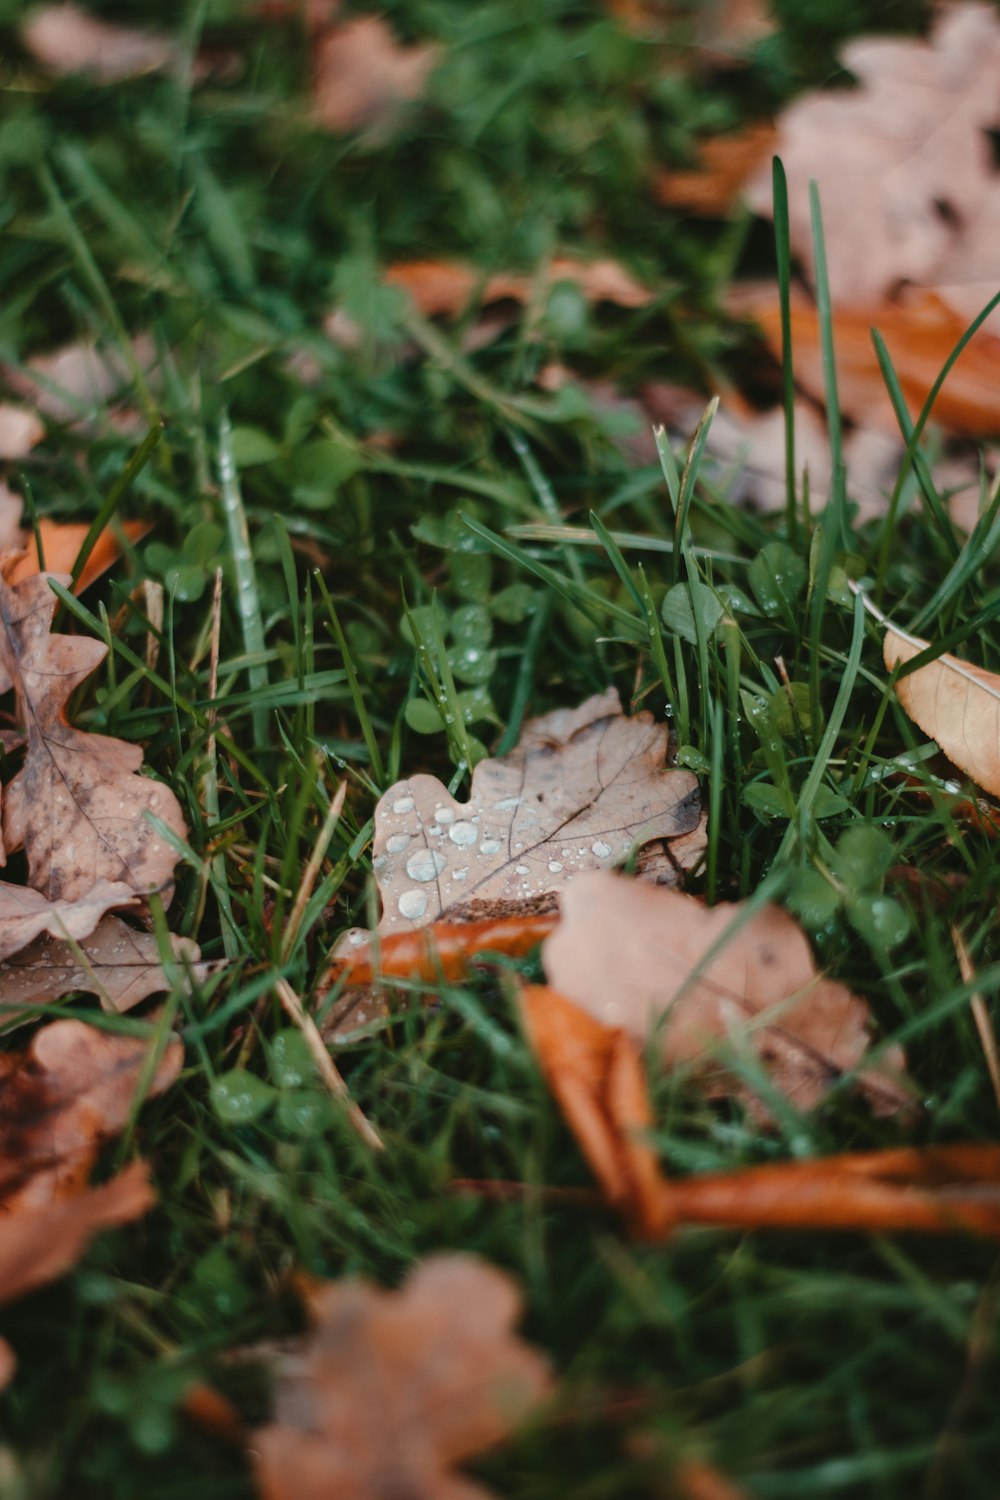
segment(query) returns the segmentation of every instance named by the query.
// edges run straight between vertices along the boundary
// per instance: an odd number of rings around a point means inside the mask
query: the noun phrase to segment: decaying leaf
[[[665,1177],[645,1136],[653,1121],[638,1042],[619,1027],[606,1025],[547,986],[522,986],[521,1003],[526,1030],[547,1081],[610,1207],[623,1216],[632,1234],[644,1240],[660,1241],[682,1226],[711,1226],[744,1230],[779,1229],[981,1234],[1000,1239],[1000,1146],[976,1144],[857,1153],[674,1179]]]
[[[127,354],[121,348],[89,342],[74,343],[44,354],[33,355],[24,366],[4,365],[2,369],[5,384],[37,412],[55,422],[77,423],[99,414],[106,417],[108,404],[134,384],[133,368],[138,367],[149,380],[158,358],[156,347],[149,335],[141,334],[135,337]]]
[[[725,1051],[752,1050],[768,1069],[772,1083],[802,1110],[813,1109],[837,1081],[851,1073],[877,1113],[890,1113],[905,1107],[911,1099],[902,1081],[906,1064],[900,1047],[884,1048],[876,1064],[863,1065],[870,1046],[869,1013],[863,1001],[817,972],[807,940],[791,916],[774,906],[765,906],[744,921],[742,906],[703,907],[696,899],[601,871],[574,880],[562,896],[562,920],[542,947],[545,970],[552,987],[603,1023],[622,1028],[642,1044],[654,1032],[667,1065],[692,1065],[713,1092],[747,1092],[723,1072]]]
[[[161,963],[156,935],[132,928],[116,916],[105,916],[94,930],[73,944],[51,936],[42,936],[0,964],[0,1030],[6,1030],[32,1014],[32,1008],[78,991],[97,994],[103,1009],[123,1013],[151,995],[172,987]],[[171,934],[170,940],[175,962],[181,966],[189,965],[196,980],[204,980],[212,966],[200,963],[200,949],[192,940]]]
[[[819,181],[833,301],[876,306],[903,281],[931,286],[940,281],[962,226],[970,222],[997,184],[989,133],[998,123],[997,73],[1000,68],[1000,24],[995,9],[983,3],[943,5],[930,39],[858,37],[841,49],[842,64],[860,81],[858,89],[821,92],[792,104],[780,118],[777,150],[788,173],[792,251],[801,261],[811,266],[813,253],[807,185],[811,178]],[[749,200],[757,211],[769,216],[772,206],[771,173],[766,166],[751,185]]]
[[[30,577],[13,587],[0,578],[0,690],[16,690],[19,718],[26,728],[26,762],[4,792],[3,833],[7,853],[23,847],[28,859],[30,884],[50,901],[78,901],[102,881],[126,886],[137,897],[158,890],[169,903],[176,854],[144,816],[151,811],[181,837],[186,829],[177,798],[164,784],[137,775],[142,762],[142,749],[124,741],[78,731],[66,720],[65,707],[72,692],[102,661],[108,648],[96,640],[50,634],[56,602],[45,574]]]
[[[403,106],[422,98],[430,74],[437,61],[439,48],[432,44],[409,46],[399,43],[387,22],[378,15],[359,16],[319,33],[314,41],[313,108],[316,121],[330,131],[345,132],[356,130],[379,131],[391,126]]]
[[[135,1038],[112,1035],[75,1020],[59,1020],[40,1029],[24,1051],[0,1053],[0,1214],[11,1215],[70,1197],[83,1190],[100,1146],[124,1128],[132,1113],[150,1054],[150,1043]],[[178,1076],[184,1052],[180,1041],[170,1038],[148,1087],[150,1096],[166,1091]]]
[[[177,60],[177,48],[173,42],[150,31],[107,23],[72,3],[43,6],[32,13],[22,28],[22,40],[27,51],[45,71],[56,77],[85,73],[94,83],[108,85],[162,70]]]
[[[931,739],[935,739],[949,759],[975,782],[994,795],[1000,795],[1000,675],[985,670],[945,652],[935,660],[896,680],[895,691],[905,711]],[[931,644],[885,621],[884,660],[889,671],[918,655]]]
[[[503,1440],[548,1393],[550,1379],[545,1359],[511,1334],[521,1306],[515,1283],[504,1273],[470,1255],[438,1255],[416,1266],[399,1292],[385,1292],[359,1279],[321,1285],[310,1297],[314,1328],[301,1353],[284,1358],[277,1382],[275,1421],[253,1434],[253,1456],[260,1491],[267,1500],[382,1500],[390,1494],[429,1497],[439,1500],[487,1500],[489,1492],[454,1472],[456,1466]]]
[[[647,712],[625,718],[616,690],[610,689],[573,709],[560,709],[525,723],[518,745],[504,757],[482,761],[474,770],[469,801],[459,804],[437,779],[423,774],[396,783],[376,806],[373,862],[383,906],[377,936],[416,931],[445,915],[470,920],[555,909],[557,896],[582,871],[611,867],[653,840],[669,840],[698,830],[700,817],[697,782],[690,772],[665,768],[670,732]],[[338,944],[338,957],[360,947],[369,935],[355,932]]]
[[[521,985],[521,1009],[529,1039],[547,1081],[609,1205],[624,1215],[633,1233],[642,1238],[659,1238],[672,1223],[656,1153],[642,1137],[654,1124],[638,1045],[620,1028],[605,1025],[548,986]]]

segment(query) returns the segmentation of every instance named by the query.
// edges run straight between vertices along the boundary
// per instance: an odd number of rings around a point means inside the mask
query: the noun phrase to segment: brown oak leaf
[[[56,77],[83,73],[98,84],[107,85],[163,70],[179,59],[179,50],[172,41],[149,31],[111,24],[96,17],[72,3],[43,5],[32,14],[22,27],[22,39],[26,49],[45,71]]]
[[[102,881],[123,885],[137,898],[157,890],[166,904],[170,901],[175,854],[144,814],[153,813],[181,837],[186,829],[178,801],[165,785],[137,774],[142,763],[142,749],[117,739],[76,730],[67,720],[65,710],[70,695],[102,661],[108,648],[96,640],[50,633],[56,602],[46,574],[37,574],[13,586],[0,577],[0,691],[15,689],[19,719],[26,732],[25,763],[3,793],[3,839],[7,853],[23,847],[27,855],[30,884],[50,901],[77,901]]]
[[[0,964],[46,933],[55,938],[79,940],[91,933],[110,909],[132,906],[138,902],[135,894],[125,883],[101,881],[76,901],[49,901],[42,893],[31,888],[0,882]]]
[[[172,987],[161,962],[156,935],[130,927],[117,916],[104,916],[97,927],[74,944],[45,934],[0,964],[0,1030],[6,1030],[31,1017],[34,1006],[51,1002],[73,992],[96,993],[104,1010],[123,1013],[153,994]],[[189,965],[196,981],[204,981],[214,966],[200,962],[200,949],[192,940],[171,934],[169,939],[177,965]],[[4,888],[0,885],[0,904]]]
[[[542,946],[545,971],[554,988],[604,1024],[622,1028],[642,1044],[654,1031],[664,1060],[669,1066],[690,1065],[713,1093],[739,1093],[759,1115],[767,1107],[726,1069],[726,1054],[750,1048],[766,1066],[773,1084],[802,1110],[813,1109],[835,1083],[850,1073],[878,1114],[904,1109],[912,1098],[904,1083],[905,1058],[899,1046],[883,1049],[876,1063],[864,1063],[871,1044],[869,1008],[843,985],[818,973],[805,936],[790,915],[775,906],[764,906],[747,918],[741,905],[707,908],[693,897],[597,871],[574,882],[563,895],[561,921]]]
[[[488,1500],[489,1492],[456,1473],[454,1467],[504,1439],[547,1394],[551,1381],[545,1359],[511,1333],[521,1307],[516,1284],[505,1273],[470,1255],[437,1255],[416,1266],[399,1292],[385,1292],[359,1279],[321,1285],[309,1296],[314,1329],[301,1351],[284,1358],[277,1380],[275,1422],[254,1432],[252,1447],[259,1488],[266,1500],[378,1500],[391,1494],[438,1500]]]

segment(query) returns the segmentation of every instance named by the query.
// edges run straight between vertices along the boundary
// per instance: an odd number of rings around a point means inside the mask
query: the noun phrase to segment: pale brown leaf
[[[83,896],[73,901],[61,900],[49,901],[42,893],[31,888],[0,882],[0,964],[34,943],[43,933],[58,939],[82,940],[91,934],[108,911],[138,904],[135,892],[125,883],[100,880]],[[0,990],[0,1005],[4,997]]]
[[[314,1327],[301,1352],[285,1358],[277,1381],[275,1421],[253,1434],[253,1454],[259,1489],[266,1500],[379,1500],[391,1493],[447,1500],[486,1500],[488,1491],[455,1473],[456,1466],[503,1440],[547,1394],[551,1381],[546,1361],[510,1332],[520,1312],[520,1295],[508,1275],[470,1255],[437,1255],[416,1266],[399,1292],[386,1292],[358,1279],[322,1285],[310,1298]]]
[[[150,31],[108,23],[71,3],[42,6],[32,14],[22,27],[22,41],[27,51],[45,71],[56,77],[85,73],[94,83],[105,85],[163,70],[175,61],[178,51],[171,41]]]
[[[804,264],[813,265],[808,185],[811,178],[819,182],[832,298],[854,305],[877,304],[903,281],[933,285],[953,248],[957,226],[972,218],[995,183],[992,149],[988,134],[999,120],[1000,26],[995,9],[985,4],[963,3],[943,6],[929,40],[859,37],[841,48],[841,62],[859,81],[859,87],[812,94],[791,105],[780,119],[777,149],[788,174],[792,251]],[[769,216],[772,206],[771,171],[767,165],[754,180],[748,197],[755,210]]]
[[[178,801],[166,786],[137,774],[143,760],[141,748],[110,737],[83,733],[69,724],[64,713],[70,695],[102,661],[108,648],[94,639],[50,634],[56,602],[45,574],[29,577],[14,587],[0,578],[0,689],[15,688],[19,718],[26,728],[27,746],[24,765],[4,791],[3,833],[6,850],[26,849],[30,884],[52,901],[78,901],[102,881],[123,885],[139,897],[157,890],[168,905],[177,855],[144,816],[148,810],[182,837],[186,830]]]
[[[106,415],[107,404],[132,384],[132,362],[149,376],[158,358],[155,346],[149,335],[141,334],[133,339],[129,359],[120,348],[88,342],[73,343],[45,354],[32,355],[24,367],[4,366],[3,371],[5,383],[37,412],[56,422],[76,422],[99,413]]]
[[[54,1001],[75,991],[97,994],[104,1010],[122,1013],[153,994],[170,988],[170,981],[162,968],[156,935],[130,927],[118,917],[106,915],[92,933],[73,944],[43,935],[0,965],[0,1030],[7,1030],[32,1014],[32,1007]],[[196,982],[205,979],[213,966],[200,963],[200,949],[191,939],[169,935],[175,962],[183,969],[189,964]],[[0,886],[0,902],[5,887]]]
[[[907,713],[931,739],[935,739],[949,759],[979,785],[994,795],[1000,795],[1000,676],[947,653],[896,681],[895,692]],[[913,658],[930,644],[925,640],[912,636],[887,622],[883,657],[889,670]]]
[[[817,971],[806,938],[789,914],[767,905],[742,922],[743,907],[724,905],[709,910],[692,897],[597,871],[575,880],[561,897],[562,920],[542,946],[545,971],[553,987],[607,1026],[621,1027],[641,1043],[653,1034],[668,1066],[691,1065],[712,1091],[746,1093],[725,1070],[726,1054],[752,1050],[767,1067],[774,1085],[804,1111],[814,1108],[834,1084],[850,1072],[877,1113],[902,1109],[910,1098],[903,1084],[905,1061],[900,1047],[885,1048],[876,1064],[863,1065],[871,1043],[869,1011],[863,1001]]]
[[[313,110],[318,124],[332,131],[345,132],[361,129],[376,132],[385,130],[396,120],[402,107],[421,98],[440,51],[432,44],[409,46],[399,43],[387,22],[376,14],[354,18],[319,34],[314,45]]]
[[[448,913],[474,920],[506,912],[554,909],[558,895],[583,871],[610,867],[653,840],[669,840],[697,831],[700,818],[697,780],[690,772],[665,768],[670,731],[646,712],[625,718],[616,690],[610,689],[573,709],[560,709],[525,723],[518,745],[504,757],[482,761],[474,770],[469,801],[458,803],[435,777],[418,775],[395,784],[376,804],[373,862],[383,907],[377,935],[417,930]],[[338,953],[347,954],[366,940],[368,934],[354,933],[338,944]],[[693,863],[696,845],[685,852]]]
[[[14,461],[24,457],[44,437],[44,427],[36,413],[23,407],[0,403],[0,460]]]

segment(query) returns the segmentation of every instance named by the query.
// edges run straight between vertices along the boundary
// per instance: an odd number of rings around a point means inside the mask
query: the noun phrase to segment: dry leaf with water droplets
[[[985,670],[947,653],[895,681],[896,694],[910,718],[939,745],[946,756],[975,782],[993,795],[1000,796],[1000,675]],[[890,671],[917,655],[931,644],[885,622],[884,661]]]
[[[73,944],[51,936],[42,936],[0,964],[0,1030],[7,1030],[32,1016],[32,1008],[74,992],[89,992],[98,995],[103,1009],[123,1013],[155,993],[171,988],[171,983],[163,969],[156,935],[133,928],[116,916],[105,916],[93,932]],[[174,962],[182,967],[189,966],[196,983],[204,980],[215,966],[200,962],[200,949],[192,940],[170,934]]]
[[[359,16],[318,34],[314,43],[313,76],[313,111],[318,124],[332,131],[343,132],[361,129],[377,133],[390,127],[404,106],[423,97],[428,77],[438,59],[439,49],[433,44],[406,46],[398,42],[388,23],[378,15]]]
[[[178,800],[164,784],[137,775],[143,759],[141,748],[113,738],[81,732],[69,724],[64,712],[70,695],[106,656],[107,647],[94,639],[50,634],[56,601],[45,574],[30,577],[14,587],[0,578],[0,691],[15,688],[19,718],[26,728],[26,762],[4,791],[3,834],[7,853],[23,847],[27,855],[30,884],[52,901],[75,901],[87,896],[101,880],[123,885],[139,898],[154,890],[169,904],[176,854],[144,816],[151,811],[181,837],[186,831]]]
[[[79,941],[91,934],[108,911],[138,904],[135,892],[125,883],[100,880],[78,900],[48,900],[40,891],[0,881],[0,965],[45,934],[61,940],[70,939]],[[3,1001],[3,993],[0,989],[0,1005]]]
[[[547,1394],[551,1382],[545,1359],[510,1332],[520,1312],[520,1296],[510,1276],[471,1255],[437,1255],[417,1265],[398,1292],[385,1292],[359,1279],[322,1284],[309,1297],[313,1328],[301,1352],[283,1358],[277,1381],[275,1421],[253,1434],[252,1450],[259,1488],[266,1500],[377,1500],[392,1493],[437,1500],[488,1500],[489,1492],[455,1472],[455,1467],[503,1440]]]
[[[571,710],[560,709],[525,723],[518,745],[505,756],[480,762],[474,771],[469,801],[458,803],[435,777],[418,775],[395,784],[376,804],[373,864],[384,908],[377,930],[379,938],[423,928],[443,915],[470,920],[555,909],[557,895],[582,871],[609,867],[650,842],[696,834],[700,824],[698,786],[692,773],[665,767],[670,732],[647,712],[625,717],[616,690],[610,689]],[[344,957],[367,941],[368,933],[348,934],[337,947]],[[694,863],[698,841],[684,845],[685,859]]]
[[[805,936],[791,917],[775,906],[764,906],[745,920],[743,906],[705,907],[693,897],[599,871],[574,880],[562,897],[562,920],[543,945],[544,968],[552,987],[605,1024],[622,1028],[642,1044],[654,1032],[667,1066],[689,1065],[712,1093],[738,1093],[759,1113],[767,1113],[763,1103],[725,1071],[725,1051],[749,1049],[767,1066],[773,1085],[802,1110],[813,1109],[845,1074],[852,1074],[876,1113],[890,1113],[906,1108],[911,1096],[904,1084],[905,1059],[899,1047],[884,1048],[877,1062],[863,1065],[871,1044],[869,1008],[842,985],[818,974]]]

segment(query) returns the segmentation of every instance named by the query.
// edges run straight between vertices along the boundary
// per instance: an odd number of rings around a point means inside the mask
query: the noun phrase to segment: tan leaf
[[[525,723],[518,745],[504,757],[482,761],[474,770],[469,801],[458,803],[435,777],[418,775],[395,784],[376,804],[373,862],[383,907],[378,936],[424,928],[446,913],[474,921],[513,911],[552,910],[558,894],[582,871],[609,867],[652,840],[676,838],[699,828],[698,782],[690,772],[665,768],[670,731],[646,712],[625,718],[616,690],[610,689],[573,709],[560,709]],[[338,954],[349,954],[367,935],[354,933],[338,944]]]
[[[597,871],[573,881],[561,898],[562,921],[543,945],[543,961],[551,986],[604,1024],[622,1028],[641,1043],[653,1034],[668,1066],[693,1065],[712,1092],[748,1094],[725,1070],[726,1052],[752,1050],[767,1067],[774,1085],[804,1111],[814,1108],[838,1079],[851,1072],[877,1113],[890,1113],[905,1107],[910,1097],[902,1083],[905,1061],[900,1047],[885,1048],[876,1065],[862,1066],[870,1046],[869,1008],[842,985],[818,974],[805,936],[791,917],[775,906],[765,906],[737,927],[744,908],[725,904],[710,910],[692,897]],[[759,1114],[763,1105],[750,1099]]]
[[[433,44],[406,46],[399,43],[388,23],[377,15],[361,16],[321,33],[314,43],[313,110],[318,124],[332,131],[345,132],[361,129],[377,132],[391,126],[403,106],[422,98],[429,75],[437,61],[439,49]]]
[[[3,832],[7,852],[23,847],[28,859],[29,883],[52,901],[77,901],[101,881],[123,884],[139,897],[155,890],[169,903],[176,854],[147,820],[145,812],[153,813],[181,837],[186,831],[178,800],[166,786],[137,774],[142,763],[142,749],[117,739],[82,732],[69,725],[64,712],[70,695],[102,661],[108,648],[93,639],[50,634],[56,600],[43,573],[12,587],[0,578],[0,688],[15,687],[19,718],[28,732],[25,764],[4,791]]]
[[[3,371],[5,384],[38,412],[56,422],[74,423],[100,413],[105,416],[107,404],[132,384],[131,361],[120,348],[100,346],[92,342],[79,342],[42,354],[32,356],[24,367],[4,366]],[[149,335],[141,334],[132,340],[131,359],[149,376],[159,358],[154,344]]]
[[[820,190],[833,301],[876,306],[903,281],[933,285],[953,246],[957,226],[972,218],[993,184],[994,168],[989,132],[998,122],[997,76],[1000,69],[1000,24],[995,9],[985,4],[961,3],[943,6],[930,38],[857,38],[841,48],[841,60],[861,86],[809,95],[790,106],[780,119],[777,150],[788,173],[792,253],[809,266],[813,257],[808,182],[815,178]],[[751,185],[749,200],[756,210],[769,216],[773,204],[770,167],[764,167]]]
[[[44,427],[36,413],[25,408],[7,404],[0,404],[0,460],[13,461],[24,457],[44,437]]]
[[[91,934],[108,911],[137,905],[135,891],[126,883],[100,880],[83,896],[74,901],[60,900],[50,902],[42,893],[31,888],[0,881],[0,965],[46,933],[57,939],[72,939],[78,942]],[[5,1003],[0,989],[0,1004]]]
[[[896,681],[895,691],[905,711],[931,739],[935,739],[949,759],[976,783],[994,795],[1000,795],[1000,675],[985,670],[945,652],[935,660]],[[931,643],[885,622],[884,661],[889,670],[910,660]]]
[[[71,3],[44,6],[33,13],[22,27],[22,40],[26,49],[39,65],[55,77],[84,73],[95,83],[105,85],[163,70],[176,60],[176,48],[171,41],[152,32],[105,22]]]
[[[103,1009],[120,1013],[129,1010],[152,994],[172,987],[160,961],[157,936],[131,927],[115,916],[104,916],[93,933],[73,944],[43,935],[0,965],[0,1029],[5,1030],[32,1014],[32,1008],[78,991],[98,994]],[[214,966],[200,963],[200,950],[194,941],[171,934],[170,939],[175,960],[182,969],[189,964],[197,981],[203,981]],[[0,885],[0,901],[5,888]]]
[[[516,1284],[505,1273],[470,1255],[437,1255],[416,1266],[399,1292],[385,1292],[361,1280],[322,1284],[310,1298],[314,1327],[301,1352],[284,1358],[277,1382],[275,1422],[254,1433],[252,1449],[259,1488],[266,1500],[378,1500],[391,1492],[444,1500],[486,1500],[489,1492],[454,1472],[456,1466],[503,1440],[549,1392],[550,1380],[546,1360],[510,1332],[521,1310]]]

